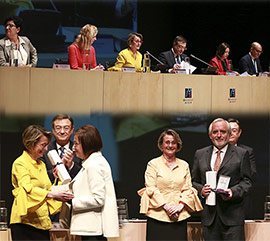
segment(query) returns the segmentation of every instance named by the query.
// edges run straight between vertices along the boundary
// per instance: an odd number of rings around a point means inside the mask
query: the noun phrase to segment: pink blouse
[[[73,43],[68,48],[68,58],[71,70],[72,69],[83,69],[83,52],[78,46]],[[93,46],[90,46],[90,55],[86,56],[85,64],[86,63],[90,63],[91,65],[91,69],[93,69],[97,66],[96,61],[95,50]],[[86,69],[89,69],[89,64],[86,64]]]

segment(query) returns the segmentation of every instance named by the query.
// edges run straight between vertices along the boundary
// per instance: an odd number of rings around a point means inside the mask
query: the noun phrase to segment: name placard
[[[136,72],[135,68],[133,67],[122,67],[122,71],[125,72]]]

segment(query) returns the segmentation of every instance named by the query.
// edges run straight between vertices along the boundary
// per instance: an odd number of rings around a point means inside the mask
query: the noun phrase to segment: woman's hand
[[[75,196],[71,193],[67,191],[61,191],[57,192],[53,191],[49,191],[51,192],[48,192],[47,197],[50,198],[54,199],[58,201],[66,202],[73,199],[74,197]]]
[[[177,206],[172,206],[166,205],[168,204],[163,205],[164,210],[165,210],[170,218],[174,219],[178,219],[178,217],[183,208],[184,208],[184,204],[182,203],[181,203]]]
[[[103,71],[104,70],[104,66],[100,64],[98,65],[94,68],[91,70],[98,70]]]
[[[60,178],[58,176],[58,172],[56,167],[54,167],[52,171],[53,175],[55,178]]]

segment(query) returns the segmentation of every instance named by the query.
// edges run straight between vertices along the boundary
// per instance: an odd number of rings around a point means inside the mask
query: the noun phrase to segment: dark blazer
[[[250,147],[242,144],[237,144],[238,146],[247,150],[249,154],[250,163],[251,169],[251,177],[253,182],[255,182],[257,177],[257,173],[256,166],[255,157],[254,153],[253,148]]]
[[[166,51],[161,53],[160,54],[158,58],[162,63],[168,65],[168,69],[172,69],[174,64],[176,64],[175,58],[173,53],[172,50],[168,50],[170,51]],[[184,58],[188,56],[185,54],[183,54],[179,57],[181,57],[181,61],[185,60],[186,59]],[[168,73],[168,70],[167,71]]]
[[[240,74],[241,74],[247,71],[249,75],[257,75],[262,72],[263,72],[261,65],[260,60],[259,58],[255,59],[256,65],[257,63],[257,68],[258,72],[256,73],[255,71],[253,62],[251,57],[250,54],[247,54],[241,58],[239,62],[239,70]]]
[[[244,225],[244,218],[243,199],[246,193],[250,190],[252,186],[249,157],[248,151],[237,146],[233,146],[229,144],[217,175],[217,181],[220,175],[230,176],[230,180],[229,187],[232,191],[233,195],[231,199],[227,201],[223,200],[220,195],[216,195],[216,205],[214,206],[205,205],[205,199],[202,200],[204,208],[202,215],[202,222],[204,226],[210,226],[213,222],[216,215],[218,215],[222,223],[228,226],[240,225]],[[206,182],[206,171],[211,171],[211,167],[210,165],[213,146],[209,146],[196,151],[194,161],[192,172],[192,180],[193,186],[197,189],[200,196],[201,196],[201,191]]]
[[[43,156],[44,157],[40,158],[46,165],[48,175],[52,183],[54,183],[55,178],[53,175],[52,169],[53,169],[52,165],[47,154],[49,151],[54,149],[57,150],[56,141],[52,141],[48,146],[48,151],[44,152]],[[71,170],[70,171],[67,167],[67,170],[71,178],[73,179],[81,169],[82,160],[75,155],[75,152],[74,155],[73,160],[74,164]],[[73,144],[74,143],[70,141],[70,145],[69,147],[72,151]]]

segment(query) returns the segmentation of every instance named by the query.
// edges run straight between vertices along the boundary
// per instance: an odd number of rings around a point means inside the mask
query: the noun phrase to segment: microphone
[[[164,65],[166,64],[163,63],[149,52],[150,51],[146,51],[147,55],[148,54],[158,62],[159,64]]]
[[[167,72],[168,66],[168,65],[163,63],[149,52],[150,51],[146,51],[146,53],[158,62],[158,63],[155,68],[155,71]]]
[[[203,72],[206,74],[217,74],[216,71],[217,71],[217,67],[214,66],[204,61],[197,57],[192,54],[189,55],[193,58],[194,58],[199,61],[207,65],[208,66],[206,70]]]
[[[213,66],[206,62],[197,57],[192,54],[190,54],[191,57],[196,59],[201,62],[209,66],[209,67],[213,67]]]

